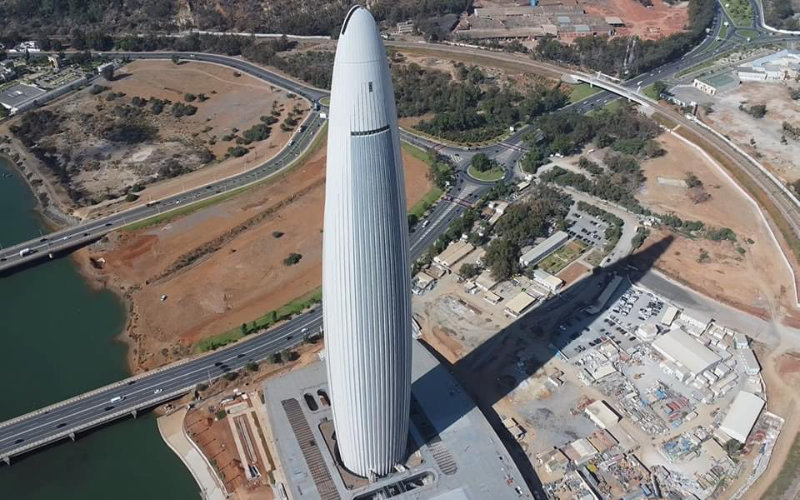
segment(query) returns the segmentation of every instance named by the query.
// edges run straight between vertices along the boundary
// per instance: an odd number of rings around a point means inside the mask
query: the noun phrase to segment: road
[[[308,312],[264,333],[252,336],[227,348],[134,377],[116,383],[16,418],[0,424],[0,459],[9,460],[14,456],[58,440],[65,439],[82,431],[162,403],[193,390],[198,384],[206,383],[220,377],[226,372],[241,370],[249,362],[265,361],[273,353],[282,351],[301,342],[305,336],[319,332],[322,325],[321,305]],[[411,259],[417,259],[465,208],[455,203],[439,203],[431,212],[427,227],[411,234]],[[481,186],[465,185],[455,196],[465,196],[487,188]],[[124,399],[112,403],[117,396]]]
[[[103,423],[161,403],[189,391],[197,385],[222,376],[225,372],[239,370],[251,361],[262,361],[272,354],[297,344],[308,334],[318,331],[321,325],[321,306],[261,335],[255,335],[228,348],[128,379],[0,424],[0,458],[6,459]],[[288,147],[275,158],[248,172],[184,193],[160,201],[152,207],[141,206],[125,212],[48,235],[45,240],[24,243],[1,251],[2,264],[17,259],[22,248],[30,248],[40,255],[55,250],[58,241],[86,242],[96,239],[108,232],[136,220],[141,220],[182,204],[203,199],[254,182],[282,168],[307,147],[322,123],[318,114],[312,113],[307,129],[297,139],[296,144]],[[494,157],[502,155],[505,161],[515,162],[523,153],[521,129],[499,144],[470,150],[453,146],[442,146],[422,137],[402,132],[402,139],[421,147],[432,147],[453,158],[460,167],[458,179],[449,194],[452,198],[471,201],[487,190],[487,185],[475,182],[463,172],[470,156],[479,151],[488,153]],[[413,260],[420,256],[465,208],[462,204],[442,201],[429,214],[427,226],[420,225],[411,236],[411,253]],[[234,66],[239,70],[271,81],[313,101],[318,100],[326,92],[310,88],[240,60],[208,54],[182,54],[181,57]],[[622,83],[628,89],[640,88],[710,57],[702,54],[712,43],[709,38],[681,61],[669,64],[644,76]],[[569,107],[580,112],[602,105],[616,97],[603,91]],[[171,54],[130,54],[131,57],[168,58]],[[531,65],[544,65],[563,73],[564,69],[528,60]],[[715,33],[719,32],[720,18],[715,21]],[[491,53],[502,58],[505,54]],[[441,46],[445,52],[452,48]]]

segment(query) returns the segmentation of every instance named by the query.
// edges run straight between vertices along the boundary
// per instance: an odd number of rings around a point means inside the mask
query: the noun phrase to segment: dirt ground
[[[315,344],[299,346],[296,352],[299,356],[295,361],[276,364],[265,362],[260,363],[256,371],[240,370],[235,380],[231,381],[220,379],[201,392],[201,402],[187,413],[184,422],[184,426],[188,434],[219,473],[228,492],[233,494],[232,498],[240,500],[260,499],[267,500],[273,498],[272,489],[269,483],[269,469],[266,464],[262,465],[262,479],[247,480],[244,473],[228,420],[230,416],[219,420],[215,420],[215,413],[232,402],[223,403],[224,398],[233,396],[236,390],[249,394],[249,404],[259,412],[263,401],[263,395],[255,389],[260,387],[265,380],[309,364],[318,361],[318,353],[323,347],[322,341]],[[261,419],[255,418],[259,428],[252,431],[260,433],[260,438],[267,439],[268,430],[261,428]],[[238,398],[234,403],[243,403],[243,399]],[[274,457],[267,457],[270,461],[274,461]]]
[[[785,422],[773,451],[769,466],[761,477],[745,495],[745,500],[757,500],[765,498],[765,493],[781,471],[785,461],[791,450],[795,437],[800,430],[800,417],[797,412],[800,392],[800,354],[793,351],[788,351],[780,353],[781,349],[767,353],[764,349],[757,348],[757,354],[762,366],[762,372],[767,390],[768,410],[785,418]],[[799,471],[795,471],[792,488],[797,493]],[[783,497],[788,499],[796,497],[791,495]]]
[[[108,241],[95,244],[89,252],[92,258],[106,260],[102,270],[93,270],[87,265],[83,265],[96,279],[122,291],[131,304],[128,334],[134,345],[130,352],[132,370],[136,372],[162,365],[188,353],[197,341],[231,329],[258,317],[316,289],[321,283],[322,226],[324,187],[325,144],[304,164],[274,182],[250,190],[239,196],[162,225],[130,232],[112,233]],[[409,207],[423,197],[432,186],[427,177],[427,165],[404,152],[407,197]],[[291,253],[297,253],[303,256],[297,264],[288,266],[282,262]],[[187,266],[185,256],[191,251],[198,257]],[[85,253],[78,258],[86,263],[88,259]]]
[[[786,137],[786,144],[781,143],[783,121],[799,126],[800,107],[791,99],[786,85],[775,83],[748,82],[741,85],[735,89],[715,96],[716,103],[712,107],[714,111],[710,114],[704,114],[703,119],[721,133],[726,134],[740,146],[753,155],[760,155],[759,160],[786,183],[800,179],[800,164],[797,160],[800,156],[800,141]],[[740,104],[746,101],[748,105],[765,104],[768,112],[764,118],[756,119],[738,108]],[[751,144],[751,139],[755,140],[755,146]]]
[[[72,186],[86,194],[86,198],[77,203],[62,193],[56,201],[65,211],[82,218],[91,214],[98,216],[131,204],[118,199],[106,200],[102,198],[120,196],[125,189],[137,183],[151,183],[140,195],[139,203],[163,197],[246,169],[272,156],[286,143],[293,132],[281,130],[279,124],[297,106],[298,120],[302,120],[310,106],[300,98],[289,98],[286,92],[247,75],[235,76],[232,69],[207,63],[187,62],[177,65],[169,61],[138,61],[130,62],[119,70],[111,83],[101,79],[96,82],[110,89],[93,96],[87,88],[45,107],[63,117],[59,134],[45,138],[42,142],[67,153],[75,165],[70,181]],[[133,97],[166,99],[196,106],[198,111],[192,116],[174,117],[168,105],[160,115],[152,114],[149,104],[139,109],[145,122],[158,128],[157,139],[131,144],[109,141],[86,129],[93,123],[100,130],[106,125],[104,121],[119,106],[130,106]],[[261,116],[268,115],[274,110],[280,110],[279,121],[271,127],[271,134],[267,140],[251,143],[249,153],[239,158],[224,158],[228,148],[237,144],[233,139],[224,142],[223,136],[234,134],[235,126],[243,131],[258,123]],[[159,168],[172,159],[192,172],[169,179],[159,175]],[[185,93],[206,95],[207,101],[185,101]],[[44,179],[52,183],[59,183],[46,169],[41,168]],[[111,101],[106,100],[111,93],[126,94]],[[0,128],[0,133],[5,133],[12,122]],[[216,158],[207,163],[208,151]]]
[[[615,29],[615,34],[622,36],[629,35],[636,35],[643,39],[656,39],[668,36],[674,33],[684,30],[688,20],[688,2],[682,2],[672,6],[661,0],[652,0],[653,5],[649,8],[644,6],[636,0],[598,0],[588,1],[578,0],[578,2],[588,15],[607,16],[616,16],[621,18],[626,26]]]
[[[780,253],[755,208],[736,187],[711,164],[693,150],[670,134],[664,134],[658,139],[668,152],[665,156],[645,162],[643,167],[647,180],[643,189],[637,197],[643,205],[659,213],[673,213],[685,220],[700,220],[708,226],[730,228],[737,234],[737,242],[716,242],[703,238],[695,239],[678,236],[656,263],[657,267],[696,290],[759,316],[779,318],[792,309],[793,296],[791,278]],[[706,190],[711,196],[710,200],[697,204],[689,200],[687,188],[661,183],[657,179],[682,180],[690,173],[694,173],[703,183]],[[654,231],[644,248],[666,236],[665,231]],[[708,262],[698,262],[702,250],[709,254]],[[739,246],[745,250],[743,254],[738,251]]]

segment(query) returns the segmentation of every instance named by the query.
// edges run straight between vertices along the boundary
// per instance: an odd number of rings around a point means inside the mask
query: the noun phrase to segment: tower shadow
[[[675,239],[670,235],[634,255],[625,258],[606,268],[596,268],[592,274],[581,279],[556,296],[548,299],[495,334],[453,364],[427,344],[423,343],[440,363],[413,383],[412,394],[416,391],[422,392],[446,371],[455,378],[470,397],[471,403],[468,407],[442,405],[436,409],[435,415],[427,415],[433,427],[428,434],[437,436],[463,417],[476,406],[482,412],[502,441],[536,498],[545,498],[541,485],[532,467],[532,456],[528,456],[522,445],[505,427],[494,405],[513,391],[571,343],[580,341],[585,328],[599,317],[605,314],[609,307],[651,268]],[[623,276],[623,280],[598,313],[592,315],[586,310],[602,292],[614,275]],[[570,330],[562,331],[557,327],[565,321],[570,321]],[[582,333],[569,335],[570,331]],[[591,295],[591,301],[585,295]],[[536,429],[527,429],[535,433]]]

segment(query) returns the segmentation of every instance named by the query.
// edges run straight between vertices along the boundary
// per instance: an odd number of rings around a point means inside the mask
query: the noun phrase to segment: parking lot
[[[608,227],[607,223],[578,209],[577,210],[577,203],[572,205],[567,216],[567,221],[573,224],[567,231],[572,237],[581,241],[599,248],[605,247],[607,243],[605,236],[605,232]]]
[[[639,339],[635,335],[636,329],[645,322],[657,320],[661,315],[666,304],[650,293],[631,286],[630,281],[624,280],[601,313],[592,315],[585,311],[581,311],[560,325],[558,333],[551,343],[567,357],[571,358],[600,343],[606,339],[613,340],[622,350],[627,350],[639,343]]]

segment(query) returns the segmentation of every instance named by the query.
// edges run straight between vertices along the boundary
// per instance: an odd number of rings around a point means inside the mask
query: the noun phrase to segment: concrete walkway
[[[227,494],[222,483],[213,468],[194,443],[185,434],[183,424],[187,410],[184,408],[169,415],[157,418],[157,422],[160,434],[169,447],[176,453],[192,474],[201,489],[202,498],[209,500],[223,500],[227,498]]]

